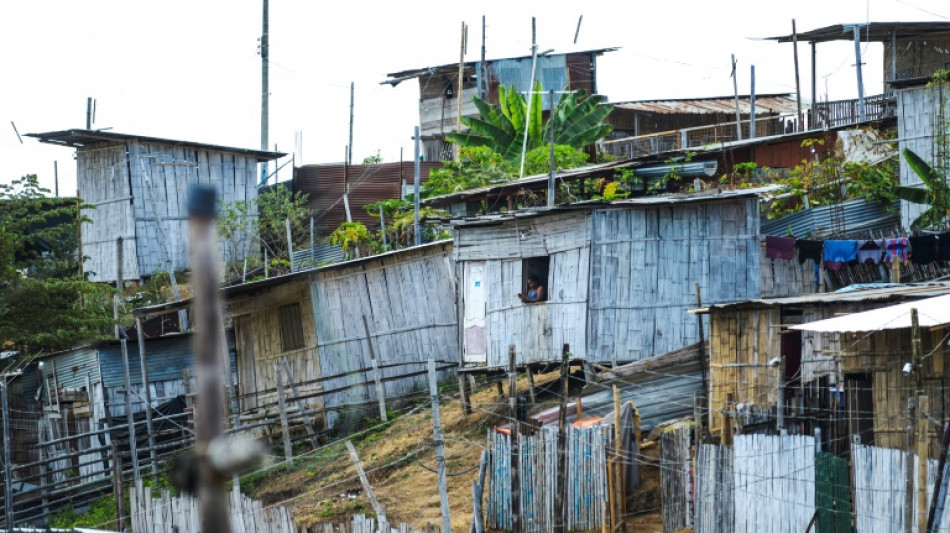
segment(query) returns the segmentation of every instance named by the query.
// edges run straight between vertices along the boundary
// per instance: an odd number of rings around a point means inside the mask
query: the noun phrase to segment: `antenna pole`
[[[350,88],[350,104],[349,127],[349,142],[347,152],[347,164],[352,165],[353,128],[354,118],[354,82],[351,81]]]
[[[269,28],[268,15],[269,13],[268,0],[263,0],[262,27],[262,35],[260,41],[260,53],[262,61],[261,130],[261,150],[264,151],[268,150],[269,142],[268,138],[269,128]],[[261,173],[260,182],[263,184],[268,175],[268,164],[266,161],[261,164]]]

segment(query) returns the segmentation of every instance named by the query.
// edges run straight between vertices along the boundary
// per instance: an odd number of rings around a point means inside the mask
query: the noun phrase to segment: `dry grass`
[[[364,439],[357,447],[362,463],[379,502],[386,509],[390,523],[409,523],[420,528],[428,523],[442,525],[437,475],[422,466],[435,470],[435,452],[432,446],[432,411],[427,407],[399,418],[383,431]],[[361,492],[356,498],[347,497],[344,492],[360,490],[361,486],[344,446],[340,443],[299,459],[290,468],[264,476],[254,482],[251,494],[268,504],[286,500],[293,507],[299,524],[309,526],[316,523],[345,521],[353,513],[373,514],[367,496]],[[485,448],[486,429],[504,420],[498,413],[507,414],[507,401],[497,396],[494,384],[480,387],[472,397],[473,413],[464,416],[459,400],[440,394],[444,437],[450,512],[453,531],[469,531],[472,511],[472,483],[476,480],[481,453]],[[627,531],[662,530],[657,512],[655,517],[636,517],[637,523],[646,527]],[[556,372],[535,377],[538,386],[556,379]],[[527,380],[520,379],[519,390],[527,388]],[[658,494],[658,472],[653,487]]]

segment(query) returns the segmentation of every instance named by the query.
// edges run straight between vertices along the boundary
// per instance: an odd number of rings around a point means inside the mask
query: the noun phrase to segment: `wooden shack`
[[[242,411],[273,401],[278,385],[275,369],[287,364],[293,370],[280,374],[285,387],[290,386],[285,377],[292,374],[294,386],[310,407],[327,409],[326,423],[332,427],[344,412],[372,406],[378,401],[372,369],[378,366],[386,400],[402,398],[425,388],[425,362],[431,357],[444,364],[458,364],[458,347],[452,243],[442,241],[224,289],[230,305],[237,343],[237,366]]]
[[[187,194],[190,186],[196,184],[214,187],[223,204],[254,200],[257,196],[258,173],[257,164],[278,158],[285,154],[191,142],[101,131],[66,130],[29,134],[42,142],[76,148],[78,196],[96,208],[83,213],[90,219],[82,228],[81,253],[89,258],[82,265],[93,281],[114,282],[116,278],[116,237],[124,237],[123,278],[128,279],[143,278],[167,269],[183,270],[188,267],[187,232]],[[246,249],[229,251],[228,261],[238,261],[259,252],[255,243]]]
[[[817,427],[838,451],[847,450],[852,435],[859,435],[863,443],[889,447],[900,447],[906,444],[906,402],[914,384],[901,374],[901,366],[909,360],[910,348],[909,331],[890,330],[869,334],[843,334],[793,330],[791,326],[950,293],[950,284],[933,283],[917,285],[899,285],[779,298],[754,299],[710,306],[701,312],[708,313],[710,326],[709,381],[709,424],[713,433],[721,433],[724,413],[728,415],[734,430],[771,432],[775,430],[780,387],[783,398],[784,429],[793,433],[812,434]],[[924,365],[925,381],[935,419],[946,419],[950,398],[944,398],[945,373],[942,354],[949,349],[938,342],[946,332],[931,332],[924,336],[924,354],[936,350]]]
[[[720,303],[742,299],[809,291],[808,275],[796,261],[766,260],[759,232],[759,198],[773,189],[767,188],[639,197],[607,203],[589,202],[551,208],[537,208],[454,220],[460,335],[465,365],[499,367],[508,365],[508,347],[514,344],[520,365],[559,361],[563,344],[569,344],[574,358],[601,363],[631,362],[677,350],[698,341],[698,320],[685,312],[696,304],[696,284],[700,286],[703,302]],[[548,295],[545,303],[523,304],[517,294],[526,292],[526,280],[531,273],[540,277]]]
[[[459,109],[462,117],[478,115],[478,111],[473,102],[473,97],[477,96],[497,105],[500,87],[513,86],[522,93],[533,89],[531,79],[533,63],[531,55],[519,57],[466,62],[460,67],[459,63],[406,70],[388,74],[389,78],[383,82],[394,86],[404,81],[418,79],[420,89],[419,119],[423,158],[427,161],[442,161],[451,158],[455,146],[444,140],[445,134],[458,131]],[[597,94],[597,58],[605,53],[617,50],[615,47],[566,53],[548,54],[536,57],[535,79],[540,82],[543,91],[585,90],[587,94]],[[544,97],[541,101],[544,112],[550,109],[548,99]]]

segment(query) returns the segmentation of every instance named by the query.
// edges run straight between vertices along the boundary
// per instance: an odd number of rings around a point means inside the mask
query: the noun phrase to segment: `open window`
[[[539,286],[543,287],[540,301],[544,301],[548,300],[552,289],[549,285],[549,276],[550,256],[543,256],[524,259],[522,266],[522,295],[530,296],[533,290],[529,288],[528,283],[529,279],[536,279]]]
[[[282,351],[288,351],[301,348],[305,345],[304,341],[301,314],[299,302],[292,304],[280,306],[278,310],[279,316],[281,340],[281,347]]]

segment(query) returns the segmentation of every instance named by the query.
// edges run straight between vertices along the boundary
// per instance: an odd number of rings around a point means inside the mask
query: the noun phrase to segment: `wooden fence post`
[[[379,503],[376,498],[372,487],[369,483],[364,470],[362,466],[357,452],[351,441],[347,439],[346,446],[351,459],[355,467],[363,488],[367,495],[380,523],[387,522],[386,511]]]
[[[913,533],[914,491],[914,464],[915,426],[916,419],[915,406],[915,396],[911,395],[908,399],[908,427],[906,453],[906,463],[905,496],[904,509],[905,513],[904,522],[904,533]]]
[[[473,514],[472,523],[470,529],[470,533],[484,533],[484,527],[482,513],[482,506],[484,482],[487,468],[489,453],[487,450],[483,450],[481,456],[479,472],[477,481],[473,482]]]
[[[433,417],[433,435],[436,451],[436,460],[439,479],[440,503],[443,522],[443,529],[446,533],[451,531],[451,525],[447,489],[445,469],[444,446],[442,438],[436,367],[435,361],[431,356],[428,360],[428,377]]]
[[[281,361],[282,366],[287,378],[290,387],[294,395],[297,399],[296,402],[299,410],[303,415],[305,425],[313,447],[316,450],[319,446],[311,417],[307,413],[307,407],[305,401],[300,398],[301,394],[292,377],[292,373],[287,358],[283,358]]]
[[[732,427],[731,410],[733,406],[733,393],[726,393],[726,403],[724,410],[721,414],[721,442],[723,445],[730,446],[732,445]]]
[[[511,509],[512,531],[518,533],[522,531],[521,513],[520,460],[520,423],[517,410],[517,363],[515,347],[513,343],[509,348],[509,356],[508,375],[509,385],[510,431],[511,498]]]
[[[148,439],[149,452],[151,464],[151,470],[153,477],[157,477],[158,473],[157,458],[157,452],[155,448],[155,439],[153,427],[152,410],[152,401],[148,377],[148,369],[142,321],[141,317],[136,317],[136,324],[137,338],[140,360],[140,365],[145,404],[146,424]]]
[[[560,372],[560,383],[561,387],[558,428],[557,451],[556,490],[553,524],[555,533],[563,533],[567,530],[565,526],[566,472],[567,459],[566,454],[566,414],[567,410],[566,405],[569,387],[569,344],[564,344],[562,348],[562,358]]]
[[[122,461],[118,449],[116,441],[112,440],[111,444],[113,461],[113,478],[118,525],[118,530],[123,532],[126,528],[126,512],[124,502],[124,491],[122,475]]]
[[[534,405],[536,403],[535,390],[535,386],[534,377],[530,364],[526,368],[526,373],[528,384],[529,400],[531,405]]]
[[[380,419],[384,422],[388,421],[386,408],[384,388],[381,379],[382,378],[376,357],[368,322],[365,313],[362,317],[367,341],[372,369],[380,415]]]
[[[927,416],[929,412],[929,396],[920,394],[918,401],[917,413],[918,417],[917,426],[917,456],[918,460],[917,483],[917,520],[919,533],[927,533],[927,519],[929,507],[927,490],[928,484],[929,436]]]
[[[621,531],[625,532],[625,492],[623,444],[622,440],[623,434],[621,411],[622,412],[620,391],[618,387],[615,383],[612,387],[613,394],[614,418],[614,481],[614,488],[616,516],[615,524]]]
[[[284,387],[280,369],[278,363],[274,362],[274,368],[277,384],[278,404],[279,408],[282,433],[285,461],[290,462],[293,458],[286,407]]]
[[[7,531],[12,531],[15,526],[15,519],[13,505],[11,452],[9,414],[7,380],[7,376],[5,372],[0,378],[0,394],[2,394],[2,417],[4,472],[4,485],[5,515]]]
[[[470,415],[472,411],[471,408],[469,385],[465,375],[459,370],[458,375],[458,380],[460,396],[460,400],[462,404],[463,415]]]

